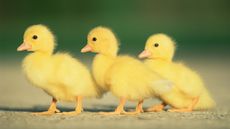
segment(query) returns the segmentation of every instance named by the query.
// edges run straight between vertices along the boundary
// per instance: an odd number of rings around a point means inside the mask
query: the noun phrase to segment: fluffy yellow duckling
[[[170,92],[160,95],[160,97],[163,101],[163,103],[152,107],[147,110],[152,111],[160,111],[168,104],[174,108],[168,111],[175,112],[189,112],[193,110],[198,110],[214,108],[215,104],[214,100],[210,96],[207,90],[204,85],[202,80],[198,74],[181,63],[177,63],[172,61],[174,54],[175,48],[175,44],[173,40],[168,36],[164,34],[156,34],[149,37],[147,41],[145,46],[145,50],[139,55],[139,58],[147,58],[144,63],[150,68],[158,73],[167,79],[173,82],[173,87]]]
[[[58,100],[63,101],[76,101],[77,103],[75,111],[71,112],[64,112],[63,114],[77,115],[83,110],[82,105],[82,97],[95,97],[99,95],[95,84],[87,68],[79,61],[66,53],[62,53],[52,54],[55,47],[55,40],[54,36],[50,30],[46,26],[42,25],[33,25],[26,30],[24,34],[24,40],[22,44],[16,49],[19,51],[23,51],[25,50],[33,52],[25,57],[23,63],[23,69],[29,81],[35,86],[44,90],[48,94],[53,97],[52,103],[47,111],[43,112],[35,113],[33,114],[50,115],[60,111],[56,107],[56,103]]]
[[[111,91],[113,95],[114,95],[120,99],[120,103],[114,112],[107,112],[100,113],[107,115],[120,114],[125,113],[124,107],[126,100],[135,101],[139,101],[135,111],[126,114],[137,114],[143,112],[142,106],[143,100],[147,98],[152,97],[154,93],[154,89],[158,86],[165,86],[170,88],[170,83],[161,79],[158,75],[151,71],[140,61],[129,56],[117,56],[118,48],[119,44],[114,34],[110,29],[103,27],[97,27],[90,31],[87,38],[88,42],[87,45],[80,52],[94,52],[98,54],[94,57],[92,69],[94,77],[98,85],[105,91]]]

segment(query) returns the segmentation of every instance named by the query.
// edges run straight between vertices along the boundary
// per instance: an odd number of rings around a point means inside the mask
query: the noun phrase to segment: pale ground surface
[[[209,129],[220,128],[225,129],[230,128],[230,87],[229,83],[230,75],[230,62],[216,61],[215,62],[209,61],[204,61],[200,60],[195,63],[191,60],[186,63],[201,73],[204,79],[208,88],[217,102],[217,107],[215,110],[202,112],[198,111],[191,113],[170,113],[165,111],[158,113],[145,113],[135,116],[103,116],[96,113],[99,111],[112,111],[118,102],[116,98],[109,94],[105,95],[102,100],[85,100],[84,102],[85,112],[77,116],[65,116],[61,115],[45,116],[33,116],[29,112],[46,110],[50,101],[52,99],[41,90],[31,86],[25,79],[20,68],[20,62],[15,63],[0,61],[0,129],[39,129],[37,128],[44,129],[63,129],[67,128],[69,129],[76,128],[74,129],[93,128],[99,129],[104,128],[114,129],[121,128],[128,128],[132,129],[141,128],[147,128],[166,129],[170,128],[179,129],[192,129],[205,128]],[[74,103],[59,103],[59,108],[63,111],[69,111],[74,109]],[[153,104],[159,103],[159,101],[153,99],[145,101],[144,107],[147,107]],[[128,109],[133,109],[135,105],[131,102],[127,104]]]

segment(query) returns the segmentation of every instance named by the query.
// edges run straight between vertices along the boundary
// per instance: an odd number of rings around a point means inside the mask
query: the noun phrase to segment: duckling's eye
[[[95,37],[94,36],[92,40],[95,41],[98,39]]]
[[[32,35],[34,36],[31,38],[36,39],[39,37],[37,35]]]
[[[157,47],[160,45],[157,43],[155,43],[154,46]]]

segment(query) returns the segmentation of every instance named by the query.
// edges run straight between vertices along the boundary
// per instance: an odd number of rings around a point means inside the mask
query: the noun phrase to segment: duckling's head
[[[173,40],[168,36],[165,34],[161,34],[155,34],[151,36],[148,38],[145,46],[145,50],[139,55],[139,58],[143,58],[156,59],[161,59],[169,61],[171,61],[174,55],[175,49],[175,44]]]
[[[116,56],[117,54],[118,49],[119,45],[116,37],[114,33],[108,28],[99,26],[91,30],[88,35],[87,40],[87,45],[83,48],[81,50],[82,53],[89,52],[93,52],[108,55],[112,56]]]
[[[28,27],[25,32],[24,35],[23,42],[17,49],[17,51],[24,51],[24,50],[37,52],[52,53],[54,49],[55,45],[55,38],[51,31],[45,26],[43,25],[33,25],[29,27]]]

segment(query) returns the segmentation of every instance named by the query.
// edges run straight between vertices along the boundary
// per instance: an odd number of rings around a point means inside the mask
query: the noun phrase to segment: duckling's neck
[[[109,53],[103,52],[105,53],[100,53],[95,56],[99,55],[109,58],[116,58],[117,57],[117,53]]]
[[[159,62],[163,62],[168,63],[172,62],[172,61],[171,57],[169,60],[169,58],[165,58],[155,57],[156,58],[145,59],[148,60]]]
[[[38,52],[34,52],[25,57],[24,61],[24,65],[31,65],[33,64],[34,66],[34,62],[36,65],[43,65],[45,62],[45,64],[48,63],[49,60],[52,54],[50,53]]]
[[[50,53],[38,52],[34,52],[25,57],[23,64],[25,66],[27,65],[33,67],[40,67],[48,63],[49,63],[50,59],[50,57],[53,55]]]
[[[159,67],[163,66],[162,67],[165,65],[166,65],[172,62],[173,61],[163,59],[161,58],[156,58],[152,59],[145,59],[144,63],[145,61],[145,65],[146,63],[149,67],[150,66],[154,68]]]
[[[93,75],[97,83],[103,90],[107,91],[109,88],[110,87],[106,86],[105,79],[106,73],[107,71],[111,66],[115,60],[116,58],[116,56],[107,55],[103,54],[98,54],[94,57],[92,69],[93,73]]]
[[[47,71],[48,66],[49,68],[50,63],[51,59],[50,61],[51,56],[50,54],[38,52],[34,52],[30,54],[25,57],[23,61],[23,67],[25,74],[26,72],[27,77],[31,78],[30,75],[36,74],[42,71]]]
[[[114,58],[118,55],[117,54],[118,49],[116,48],[112,48],[110,49],[106,49],[105,51],[101,51],[99,54],[99,55],[103,55],[109,58]],[[113,49],[114,49],[114,50],[113,51]]]
[[[30,54],[30,55],[44,57],[49,57],[54,53],[50,52],[45,52],[41,51],[37,51]]]

